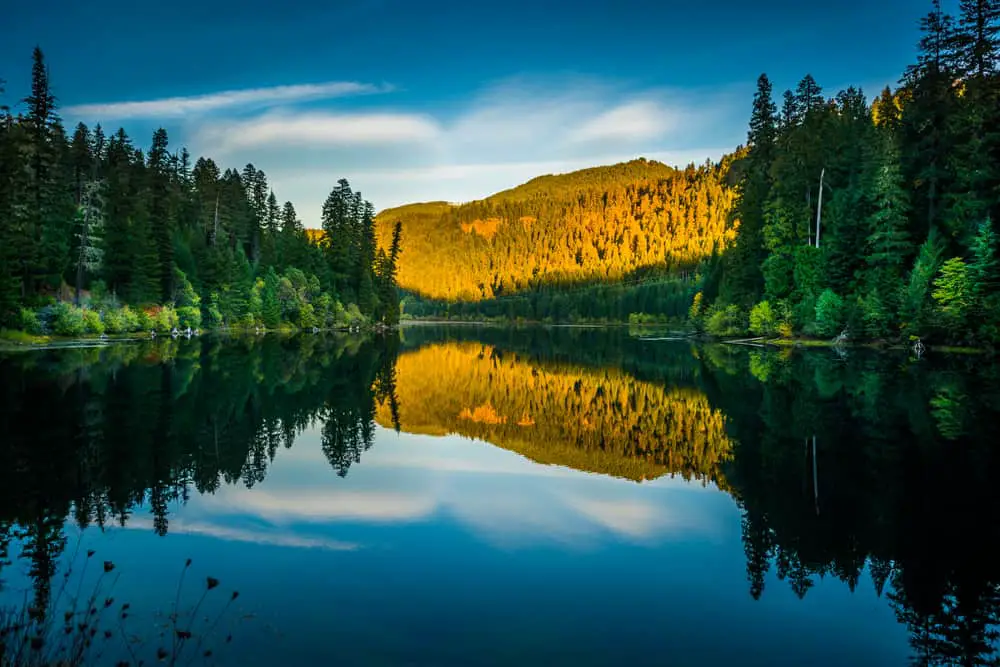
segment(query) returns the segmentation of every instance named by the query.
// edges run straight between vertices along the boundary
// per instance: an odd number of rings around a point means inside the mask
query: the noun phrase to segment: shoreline
[[[497,321],[421,319],[400,320],[399,327],[416,326],[479,326],[503,328],[530,327],[561,328],[629,328],[653,330],[668,330],[673,336],[667,340],[689,340],[701,342],[771,348],[826,348],[867,349],[879,352],[894,352],[912,350],[912,346],[902,342],[891,342],[883,340],[836,342],[831,340],[799,336],[790,338],[772,337],[719,337],[678,330],[666,323],[635,323],[619,322],[597,323],[547,323],[535,321]],[[995,352],[989,349],[969,346],[925,343],[925,351],[952,354],[993,356]]]
[[[92,335],[66,337],[54,335],[35,335],[16,330],[2,330],[0,334],[0,352],[39,351],[58,349],[75,349],[104,347],[116,344],[166,339],[188,339],[187,334],[179,334],[175,337],[170,333],[158,333],[154,338],[147,333],[141,334],[137,332],[126,334],[102,335]],[[206,336],[243,335],[257,336],[265,334],[292,335],[300,333],[313,333],[313,331],[291,327],[282,327],[274,329],[262,329],[258,332],[253,329],[242,328],[209,329],[189,338],[201,338]],[[315,333],[366,334],[381,333],[392,327],[365,326],[367,327],[340,327],[319,329]]]
[[[680,331],[665,324],[612,322],[606,323],[548,323],[532,321],[511,322],[495,321],[413,319],[400,321],[396,326],[337,327],[320,329],[314,333],[366,334],[382,333],[394,329],[401,330],[408,327],[433,326],[456,326],[502,328],[616,329],[623,328],[657,331],[669,330],[670,337],[645,339],[652,341],[667,340],[676,342],[682,340],[773,349],[802,348],[824,348],[867,349],[879,352],[911,351],[912,347],[901,342],[875,341],[853,341],[838,343],[831,340],[803,337],[782,338],[752,337],[724,338],[690,332]],[[35,351],[58,349],[101,347],[118,343],[138,342],[166,338],[175,339],[170,333],[158,333],[156,337],[137,333],[97,336],[64,337],[53,335],[35,335],[16,330],[2,330],[0,334],[0,352]],[[247,335],[312,333],[311,331],[292,327],[259,330],[235,328],[209,329],[194,337],[226,335]],[[954,345],[924,344],[926,351],[949,354],[994,356],[995,352],[984,348]],[[180,334],[175,338],[188,338],[187,334]]]

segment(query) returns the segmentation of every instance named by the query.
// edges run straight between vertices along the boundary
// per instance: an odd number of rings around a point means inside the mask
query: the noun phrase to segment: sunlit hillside
[[[673,474],[726,486],[719,467],[731,458],[733,444],[726,434],[724,414],[710,406],[706,397],[694,389],[669,387],[639,381],[620,370],[545,366],[529,362],[515,354],[503,353],[491,346],[474,343],[436,344],[400,355],[396,369],[396,391],[401,429],[407,432],[436,435],[455,433],[484,440],[519,453],[535,461],[638,480]],[[381,426],[393,426],[389,406],[383,404],[376,417]]]
[[[734,192],[725,182],[730,161],[679,170],[657,162],[643,159],[559,175],[540,176],[522,185],[458,207],[442,202],[415,204],[382,211],[375,220],[379,245],[387,247],[395,221],[403,222],[403,243],[398,272],[399,286],[431,298],[473,300],[487,299],[541,285],[586,281],[613,282],[643,269],[666,270],[689,267],[730,243],[736,234],[728,219]]]

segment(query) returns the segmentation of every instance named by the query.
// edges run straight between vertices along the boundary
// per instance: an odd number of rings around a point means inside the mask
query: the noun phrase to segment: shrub
[[[185,328],[189,327],[195,329],[200,327],[202,318],[200,308],[193,306],[182,306],[176,309],[176,313],[180,328]]]
[[[732,304],[724,307],[717,305],[713,305],[706,314],[706,331],[713,336],[735,336],[745,333],[747,327],[743,315],[738,306]]]
[[[160,308],[155,320],[155,326],[158,332],[169,333],[171,330],[179,325],[179,319],[177,313],[170,305]]]
[[[26,332],[32,334],[39,335],[44,333],[43,326],[34,310],[22,308],[20,311],[20,328]]]
[[[149,331],[155,328],[157,311],[154,309],[141,309],[136,313],[137,323],[137,330],[145,331]]]
[[[355,303],[351,303],[346,310],[346,318],[348,324],[354,326],[363,324],[367,321],[365,316],[360,311],[359,307]]]
[[[818,335],[826,337],[835,336],[841,332],[845,320],[844,303],[840,296],[828,288],[821,294],[816,303],[815,310],[815,330]]]
[[[213,291],[210,295],[205,311],[206,320],[205,322],[208,326],[215,327],[221,326],[223,322],[223,317],[218,305],[219,299],[219,294]]]
[[[55,334],[62,336],[78,336],[83,335],[86,331],[86,325],[84,317],[84,312],[71,304],[64,302],[58,302],[52,309],[52,329]]]
[[[776,317],[769,301],[765,300],[752,307],[749,316],[749,328],[752,334],[763,336],[769,336],[774,334],[777,324]]]
[[[307,303],[302,306],[299,311],[299,327],[303,329],[310,329],[318,325],[318,320],[315,314],[312,304]]]
[[[126,333],[125,320],[121,311],[112,309],[111,310],[105,311],[103,320],[105,331],[109,333],[116,334]]]
[[[129,306],[125,305],[120,311],[123,322],[123,332],[131,332],[141,330],[140,314],[130,308]]]
[[[96,310],[88,309],[83,311],[83,317],[86,333],[98,335],[103,334],[105,330],[105,326],[101,319],[100,315]]]

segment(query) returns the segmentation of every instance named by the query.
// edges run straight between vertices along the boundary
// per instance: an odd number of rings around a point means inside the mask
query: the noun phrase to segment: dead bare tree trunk
[[[823,194],[825,171],[825,166],[821,171],[821,175],[820,182],[818,200],[816,226],[816,248],[820,248],[820,240],[821,218],[822,210]]]

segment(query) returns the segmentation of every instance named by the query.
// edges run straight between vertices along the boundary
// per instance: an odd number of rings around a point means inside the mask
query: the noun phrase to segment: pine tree
[[[102,185],[99,181],[88,180],[83,184],[81,199],[77,213],[76,251],[75,262],[76,275],[75,284],[75,300],[78,306],[86,274],[96,274],[102,266],[103,254],[103,203],[101,190]]]
[[[356,213],[359,217],[357,248],[355,264],[355,276],[357,299],[357,303],[362,313],[370,314],[375,311],[377,297],[372,275],[375,262],[375,250],[374,209],[370,202],[364,202]],[[360,201],[360,192],[357,197]]]
[[[171,176],[169,160],[167,131],[160,127],[154,134],[147,161],[147,182],[149,202],[149,221],[155,246],[156,266],[148,269],[158,283],[161,302],[168,302],[174,291],[174,275],[175,270],[174,257],[174,205],[170,184]]]
[[[980,225],[972,247],[972,257],[969,267],[969,275],[972,293],[972,303],[971,314],[973,325],[978,331],[980,335],[993,344],[1000,343],[1000,259],[998,259],[997,238],[989,218]]]
[[[954,141],[948,121],[955,107],[954,82],[956,78],[953,33],[954,28],[953,19],[944,13],[938,0],[933,0],[933,9],[921,22],[922,36],[918,45],[918,63],[907,68],[902,81],[907,99],[901,121],[902,155],[904,175],[914,194],[910,231],[914,238],[925,238],[932,229],[947,231],[943,221],[949,217],[943,212],[942,200],[953,186],[949,158]]]
[[[948,197],[950,212],[950,228],[964,242],[970,242],[982,220],[988,215],[998,213],[997,195],[1000,191],[1000,165],[995,162],[1000,153],[1000,79],[997,75],[997,60],[1000,55],[1000,0],[963,0],[960,4],[960,19],[952,35],[956,76],[961,79],[961,93],[955,102],[956,108],[949,118],[949,132],[953,135],[955,145],[948,164],[955,177],[954,186]]]
[[[16,249],[22,245],[17,238],[19,232],[18,219],[15,209],[15,186],[19,160],[15,135],[16,129],[10,116],[8,107],[3,104],[0,108],[0,326],[17,325],[21,291],[20,269]],[[0,79],[0,95],[3,95],[3,81]]]
[[[874,335],[883,335],[889,332],[889,323],[895,320],[900,306],[899,295],[904,265],[914,251],[907,232],[908,200],[898,162],[898,153],[890,136],[883,136],[877,171],[871,196],[873,211],[866,221],[869,232],[867,243],[868,285],[870,306],[866,315],[871,323],[870,332]]]
[[[343,299],[353,295],[345,294],[350,290],[349,279],[353,270],[352,257],[352,247],[356,241],[352,208],[354,196],[347,179],[341,179],[333,189],[322,207],[322,227],[325,233],[325,245],[331,274],[333,277],[335,289]]]
[[[136,262],[135,257],[136,247],[131,233],[139,193],[136,186],[135,169],[132,163],[134,152],[129,138],[123,129],[119,129],[108,141],[106,152],[104,200],[105,240],[105,254],[103,266],[103,277],[108,287],[112,292],[124,297],[131,283]]]
[[[282,208],[281,221],[281,229],[285,234],[300,232],[303,230],[301,221],[298,218],[294,206],[291,201],[286,201]]]
[[[734,208],[734,216],[739,224],[738,236],[728,257],[721,292],[728,301],[749,305],[756,301],[763,290],[763,276],[761,266],[765,256],[763,239],[764,209],[771,187],[770,169],[774,154],[777,129],[776,108],[772,98],[772,86],[765,73],[758,78],[748,133],[748,150],[742,179],[738,185],[739,197]]]
[[[377,319],[391,325],[397,324],[399,317],[397,279],[398,261],[401,250],[402,238],[402,223],[398,219],[393,226],[392,237],[388,253],[380,249],[377,278],[379,311]]]
[[[267,200],[266,232],[275,238],[280,230],[281,218],[281,210],[279,207],[277,198],[273,190],[271,190]]]
[[[70,192],[61,183],[60,162],[62,145],[66,143],[56,111],[56,101],[49,84],[49,74],[41,49],[36,47],[33,54],[31,94],[23,100],[28,110],[23,120],[26,131],[25,147],[28,157],[28,176],[26,198],[25,228],[19,236],[16,252],[22,266],[22,285],[30,292],[36,292],[43,283],[54,289],[59,286],[69,258],[70,222],[72,218],[72,200]]]

